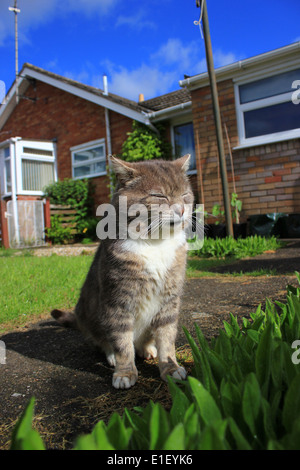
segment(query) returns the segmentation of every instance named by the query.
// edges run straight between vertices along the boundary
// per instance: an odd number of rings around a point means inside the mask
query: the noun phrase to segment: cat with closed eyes
[[[145,358],[158,358],[158,365],[162,379],[166,380],[167,374],[181,380],[186,378],[186,370],[176,362],[175,348],[180,302],[185,277],[187,242],[183,223],[190,215],[187,208],[193,205],[193,195],[187,175],[190,156],[187,155],[174,161],[145,161],[137,163],[129,163],[111,156],[111,162],[117,178],[117,186],[112,201],[116,214],[117,234],[116,238],[106,238],[101,241],[81,291],[80,297],[75,309],[75,314],[54,309],[51,314],[62,325],[78,328],[89,339],[105,353],[109,364],[114,367],[112,384],[116,389],[128,388],[134,385],[138,377],[135,361],[135,354]],[[150,216],[140,220],[139,229],[141,237],[131,236],[128,229],[132,220],[127,213],[125,231],[127,236],[120,237],[120,220],[119,209],[121,197],[126,197],[128,209],[134,204],[143,204]],[[168,236],[162,236],[164,226],[169,228]]]

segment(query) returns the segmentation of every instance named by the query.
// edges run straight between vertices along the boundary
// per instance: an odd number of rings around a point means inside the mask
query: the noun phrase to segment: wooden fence
[[[62,223],[62,227],[67,227],[71,229],[71,234],[73,235],[77,234],[76,223],[76,210],[71,207],[72,206],[64,205],[56,205],[50,204],[50,215],[52,216],[56,215],[60,216]]]

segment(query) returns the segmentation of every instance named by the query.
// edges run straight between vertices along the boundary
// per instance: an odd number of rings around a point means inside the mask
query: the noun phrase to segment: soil
[[[167,385],[160,379],[156,361],[136,359],[140,378],[136,385],[128,390],[115,390],[112,386],[112,368],[108,366],[104,356],[85,342],[79,332],[61,328],[50,317],[6,333],[0,338],[6,344],[6,364],[0,364],[0,449],[8,449],[12,430],[17,420],[32,395],[36,398],[34,426],[41,434],[47,449],[71,449],[77,436],[91,431],[96,422],[102,419],[107,422],[114,411],[123,413],[125,407],[132,409],[137,406],[145,406],[150,399],[163,404],[167,409],[171,404]],[[276,269],[278,275],[254,277],[248,276],[223,276],[192,279],[187,280],[183,297],[180,318],[180,322],[194,335],[194,322],[198,323],[207,339],[216,335],[231,311],[241,321],[242,317],[248,317],[261,302],[264,307],[265,298],[284,301],[287,284],[297,285],[297,280],[293,274],[295,270],[300,271],[300,240],[291,242],[283,249],[245,260],[238,261],[211,271],[227,273],[256,270],[261,268]],[[183,331],[179,328],[177,343],[178,358],[190,373],[192,366],[191,354]]]

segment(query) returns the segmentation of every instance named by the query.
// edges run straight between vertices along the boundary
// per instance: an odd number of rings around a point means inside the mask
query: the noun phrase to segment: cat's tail
[[[57,309],[53,309],[55,310],[52,310],[51,315],[61,326],[68,328],[78,329],[78,326],[76,317],[74,313],[70,312],[62,311]]]

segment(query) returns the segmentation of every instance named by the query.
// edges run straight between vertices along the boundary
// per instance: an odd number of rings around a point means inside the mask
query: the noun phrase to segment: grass
[[[35,316],[48,313],[54,308],[73,308],[78,298],[81,286],[85,278],[92,260],[92,256],[72,256],[68,257],[53,255],[49,257],[41,257],[31,256],[27,253],[12,257],[12,253],[9,253],[5,256],[1,255],[0,264],[1,292],[0,303],[0,328],[11,326],[23,325]]]
[[[91,255],[79,256],[61,256],[53,255],[49,257],[41,257],[33,256],[33,250],[8,250],[0,249],[0,274],[1,282],[0,309],[0,331],[23,325],[37,316],[49,315],[52,308],[73,309],[77,301],[79,293],[93,258]],[[214,268],[228,265],[235,259],[240,257],[241,250],[248,255],[254,254],[254,250],[264,250],[278,247],[275,239],[266,240],[253,237],[238,243],[238,251],[236,251],[237,244],[235,240],[206,240],[202,254],[190,252],[187,267],[187,278],[196,278],[227,275],[210,271]],[[255,271],[230,274],[235,276],[244,275],[257,276],[276,275],[276,270],[261,269]],[[221,257],[216,259],[213,255]]]
[[[276,269],[259,269],[251,271],[245,271],[225,273],[211,272],[212,269],[232,264],[234,258],[220,259],[205,259],[207,258],[190,257],[187,262],[187,278],[215,277],[234,276],[234,277],[241,276],[251,276],[255,277],[262,276],[273,276],[277,275]]]

